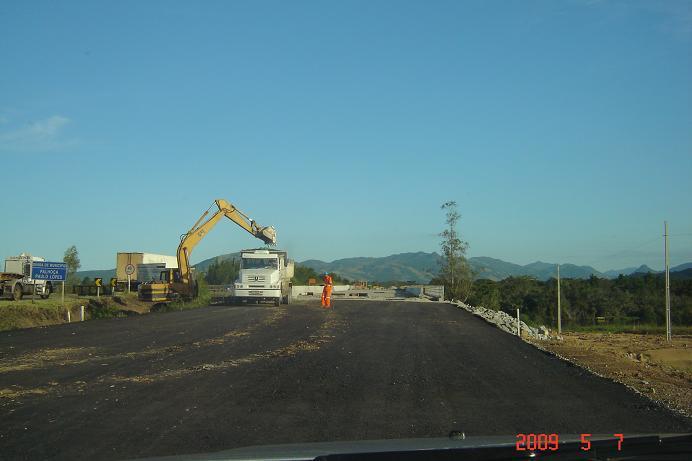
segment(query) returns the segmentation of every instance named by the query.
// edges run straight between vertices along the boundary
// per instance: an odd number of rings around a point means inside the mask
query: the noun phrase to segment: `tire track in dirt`
[[[70,382],[49,381],[44,387],[24,387],[16,385],[0,389],[0,399],[14,400],[22,397],[45,396],[52,394],[66,395],[85,392],[89,386],[108,386],[112,387],[125,383],[150,384],[163,379],[175,379],[197,373],[219,371],[251,364],[263,360],[279,357],[293,356],[302,352],[315,351],[335,337],[331,333],[339,324],[338,320],[331,318],[322,322],[317,331],[306,339],[295,341],[272,349],[202,364],[175,368],[170,368],[156,372],[136,374],[112,374],[106,369],[102,375],[89,383],[81,380]],[[191,343],[108,355],[66,360],[65,355],[80,352],[69,349],[45,349],[38,355],[22,356],[12,364],[3,364],[4,368],[0,369],[0,376],[8,371],[39,369],[57,365],[68,366],[91,364],[125,358],[133,360],[138,360],[156,356],[161,360],[169,359],[192,349],[204,353],[203,349],[223,346],[243,340],[249,341],[254,333],[267,328],[275,328],[288,314],[288,309],[282,308],[273,311],[264,319],[244,329],[235,329],[218,336]],[[85,353],[92,354],[95,348],[88,348]]]

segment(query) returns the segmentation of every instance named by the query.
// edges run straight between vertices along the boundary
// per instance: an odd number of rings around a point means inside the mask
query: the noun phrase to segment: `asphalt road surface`
[[[519,432],[597,433],[692,432],[692,422],[663,409],[623,387],[539,351],[462,310],[448,304],[337,300],[334,311],[324,311],[317,305],[211,307],[195,310],[0,333],[0,459],[118,459],[171,454],[215,451],[241,446],[297,442],[446,436],[453,429],[472,435],[514,435]]]

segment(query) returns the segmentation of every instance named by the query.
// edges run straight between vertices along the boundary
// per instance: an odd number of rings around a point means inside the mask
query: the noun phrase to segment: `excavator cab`
[[[175,284],[181,281],[180,272],[178,268],[170,268],[160,271],[159,280],[155,282],[141,284],[138,289],[138,298],[143,301],[160,302],[168,302],[177,299],[179,296],[175,290]]]
[[[175,268],[170,268],[165,270],[160,273],[159,281],[168,283],[177,282],[182,282],[179,269]]]

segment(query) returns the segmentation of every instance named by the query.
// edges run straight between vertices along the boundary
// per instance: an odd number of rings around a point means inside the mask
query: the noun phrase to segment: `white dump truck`
[[[23,253],[18,256],[9,257],[5,259],[4,272],[0,272],[0,297],[11,297],[18,301],[25,295],[32,295],[34,293],[44,299],[48,298],[53,289],[51,282],[43,280],[35,280],[31,278],[32,269],[34,261],[42,262],[46,260],[42,257],[38,257]]]
[[[286,251],[266,249],[249,249],[241,251],[240,268],[238,278],[235,283],[233,297],[235,302],[273,302],[275,306],[282,304],[291,304],[291,280],[294,274],[294,262],[288,259]]]

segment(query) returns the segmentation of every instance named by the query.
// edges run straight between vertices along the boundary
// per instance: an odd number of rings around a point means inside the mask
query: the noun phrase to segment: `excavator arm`
[[[202,215],[187,233],[183,234],[177,252],[179,275],[178,283],[182,283],[185,287],[177,292],[185,292],[191,295],[194,289],[194,284],[192,280],[189,259],[194,248],[218,222],[224,216],[233,221],[246,231],[267,244],[276,245],[276,232],[273,226],[261,227],[253,220],[230,203],[222,199],[216,199],[215,203],[218,209],[213,215],[205,220],[213,206],[202,214]]]

